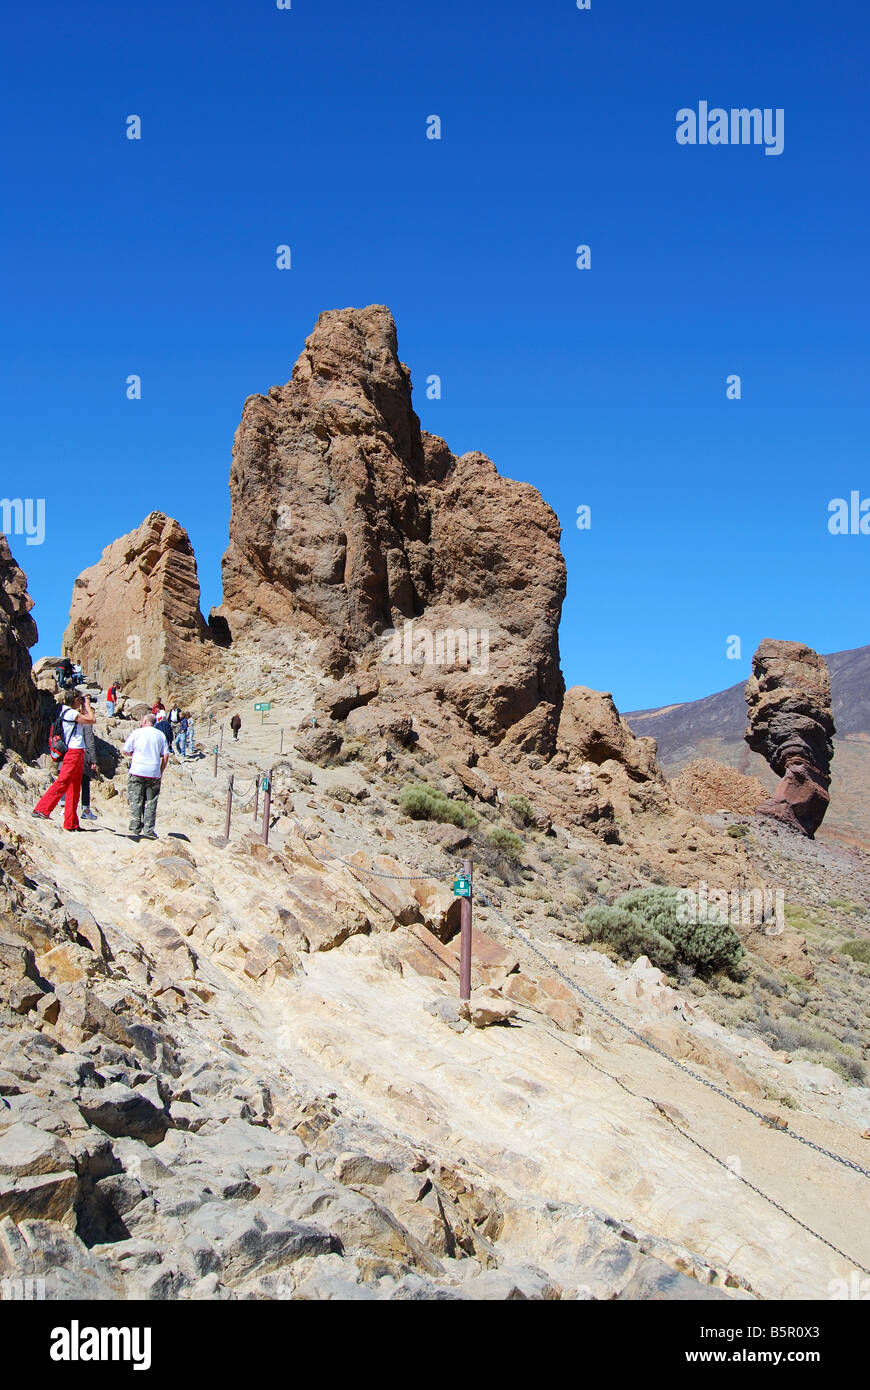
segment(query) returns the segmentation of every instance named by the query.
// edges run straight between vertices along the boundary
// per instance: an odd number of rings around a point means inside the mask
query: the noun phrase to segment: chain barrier
[[[486,895],[477,892],[478,900],[491,909],[504,924],[512,935],[525,944],[536,955],[570,988],[594,1007],[612,1022],[636,1039],[640,1043],[733,1105],[765,1123],[769,1123],[769,1117],[742,1101],[675,1058],[643,1034],[625,1022],[581,986],[516,927]],[[812,1149],[818,1153],[869,1179],[870,1171],[854,1161],[827,1149],[795,1131],[784,1129],[778,1132]]]
[[[618,1077],[581,1052],[577,1054],[593,1069],[606,1077],[635,1099],[643,1100],[653,1105],[668,1123],[685,1139],[728,1173],[816,1239],[825,1245],[862,1273],[870,1275],[870,1271],[833,1243],[809,1226],[785,1207],[746,1178],[680,1126],[658,1101],[647,1095],[633,1091]]]

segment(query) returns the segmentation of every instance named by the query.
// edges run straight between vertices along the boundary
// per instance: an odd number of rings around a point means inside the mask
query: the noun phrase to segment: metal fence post
[[[469,999],[471,990],[472,920],[472,897],[461,897],[460,902],[460,998],[463,1002]],[[467,877],[472,884],[473,894],[472,862],[469,858],[463,861],[463,875]]]
[[[258,818],[260,779],[260,775],[259,773],[255,775],[253,818],[256,823]]]
[[[214,768],[213,773],[214,777],[217,777],[218,767],[218,762],[219,750],[217,745],[215,745],[213,750],[214,756]]]
[[[263,781],[264,800],[263,809],[262,836],[264,844],[268,844],[271,801],[272,777],[272,769],[264,776]]]
[[[283,727],[280,732],[280,754],[283,755],[284,733]]]
[[[224,726],[222,723],[220,726],[220,751],[222,752],[223,741],[224,731]]]
[[[227,785],[227,801],[225,831],[225,838],[229,841],[230,834],[233,796],[234,778],[233,774],[230,774]]]

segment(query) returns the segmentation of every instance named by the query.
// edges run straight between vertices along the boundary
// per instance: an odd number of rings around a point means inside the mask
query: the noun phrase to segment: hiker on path
[[[230,726],[233,732],[233,737],[234,741],[237,741],[242,722],[239,715],[235,714],[230,721]]]
[[[187,717],[186,745],[185,756],[192,756],[195,750],[194,739],[194,722],[192,717],[189,713]]]
[[[158,698],[152,708],[152,712],[155,716],[155,720],[158,720],[164,716],[166,712],[162,699]]]
[[[171,744],[173,733],[171,724],[165,708],[155,716],[155,726],[159,732],[163,734],[167,742],[167,747]]]
[[[113,682],[108,688],[106,694],[107,712],[109,717],[114,717],[115,709],[118,699],[118,692],[116,684]]]
[[[131,758],[128,791],[130,810],[129,833],[135,838],[158,839],[155,828],[157,805],[161,787],[161,779],[169,759],[169,747],[165,737],[155,726],[156,722],[153,713],[145,716],[140,727],[129,736],[123,747],[124,756]]]
[[[60,800],[65,796],[64,817],[64,830],[77,832],[80,828],[77,812],[85,754],[83,726],[94,726],[96,718],[88,696],[75,692],[67,696],[53,728],[60,736],[65,747],[58,777],[49,787],[32,812],[35,818],[48,819]]]
[[[181,717],[181,711],[177,703],[173,703],[169,712],[169,718],[170,722],[173,727],[173,735],[175,734],[177,725]]]
[[[175,734],[173,739],[172,746],[177,755],[182,757],[186,756],[187,733],[188,727],[188,716],[180,714],[175,729]]]
[[[98,775],[99,769],[96,750],[94,728],[90,725],[82,725],[81,729],[84,742],[84,752],[81,788],[81,819],[95,821],[99,818],[91,808],[90,793],[92,775]]]

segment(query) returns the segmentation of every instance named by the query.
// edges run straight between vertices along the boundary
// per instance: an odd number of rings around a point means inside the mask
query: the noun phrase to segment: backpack
[[[75,717],[76,712],[64,706],[50,728],[48,742],[49,753],[53,761],[60,762],[69,750],[65,722],[65,716],[71,714]],[[74,720],[73,728],[77,727]]]

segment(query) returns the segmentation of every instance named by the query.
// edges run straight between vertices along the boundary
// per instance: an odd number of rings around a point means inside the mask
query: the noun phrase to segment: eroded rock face
[[[254,617],[279,625],[292,616],[331,646],[334,673],[365,659],[378,661],[379,678],[401,687],[425,666],[425,686],[438,689],[473,727],[497,742],[515,729],[523,746],[551,752],[563,686],[559,665],[557,628],[566,585],[558,519],[532,486],[502,478],[489,459],[477,452],[455,457],[443,441],[422,431],[412,406],[410,372],[398,359],[395,323],[388,309],[378,305],[322,313],[286,385],[247,400],[236,436],[231,474],[230,544],[223,561],[224,603],[221,611],[236,634]]]
[[[29,760],[40,752],[45,731],[42,701],[32,675],[32,666],[29,649],[37,642],[37,626],[31,615],[33,601],[27,591],[27,578],[13,558],[6,537],[0,533],[0,749],[11,748]]]
[[[670,784],[674,796],[680,805],[703,814],[709,814],[724,810],[740,814],[751,815],[766,795],[765,787],[758,778],[744,775],[735,768],[711,758],[699,758],[691,761]]]
[[[211,646],[208,629],[200,611],[200,592],[195,558],[188,535],[178,522],[158,512],[152,512],[137,529],[109,544],[98,563],[83,572],[74,582],[69,624],[63,638],[63,652],[81,661],[86,672],[104,684],[117,679],[125,694],[150,702],[158,696],[165,698],[174,692],[179,680],[200,670],[208,663]]]
[[[753,673],[745,687],[750,721],[744,737],[750,748],[762,755],[782,780],[773,794],[756,808],[757,813],[776,818],[812,838],[822,821],[829,803],[830,766],[833,755],[834,722],[831,707],[830,680],[825,659],[802,643],[764,639],[753,656]]]

